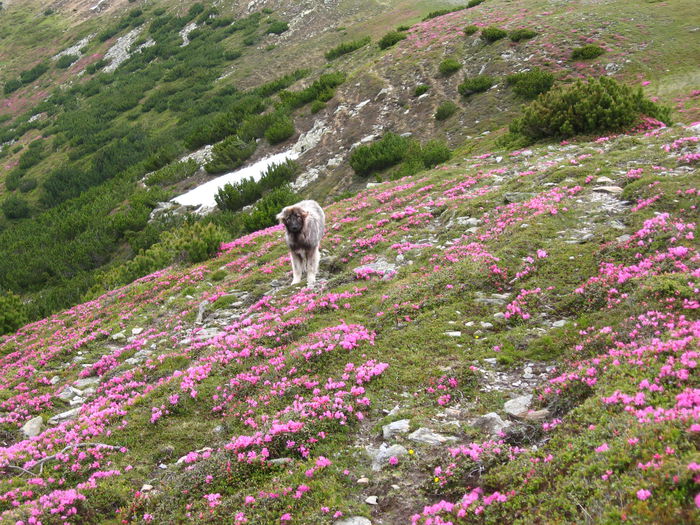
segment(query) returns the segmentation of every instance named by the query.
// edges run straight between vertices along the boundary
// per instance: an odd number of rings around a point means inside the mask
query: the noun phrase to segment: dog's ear
[[[276,219],[279,223],[283,223],[286,218],[286,216],[287,208],[284,208],[283,210],[276,215]]]
[[[299,209],[298,212],[301,216],[303,220],[306,220],[307,216],[308,218],[309,213],[308,211],[301,209]]]

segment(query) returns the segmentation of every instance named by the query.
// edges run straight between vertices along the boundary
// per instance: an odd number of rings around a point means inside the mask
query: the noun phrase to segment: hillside
[[[688,154],[697,150],[697,129],[678,126],[563,145],[541,146],[509,153],[458,157],[437,169],[377,186],[328,207],[320,287],[289,287],[289,265],[278,226],[222,244],[220,255],[195,267],[164,269],[89,302],[25,327],[2,341],[2,429],[0,498],[5,522],[79,523],[122,522],[350,523],[340,518],[370,516],[372,523],[558,523],[571,522],[694,523],[698,517],[698,320],[697,179]]]
[[[674,120],[689,123],[699,120],[696,32],[697,14],[693,0],[677,0],[672,3],[505,1],[470,2],[471,7],[453,2],[347,2],[217,2],[105,1],[5,2],[0,13],[0,73],[4,97],[0,105],[0,241],[5,255],[0,261],[0,289],[21,296],[27,320],[34,320],[92,298],[179,259],[170,247],[147,263],[127,264],[152,247],[192,236],[183,223],[195,221],[216,226],[216,236],[232,238],[256,229],[231,212],[216,213],[203,220],[186,208],[151,217],[151,212],[176,195],[247,163],[286,151],[309,131],[318,139],[299,156],[300,176],[294,191],[328,205],[338,196],[353,194],[367,183],[349,167],[349,153],[356,144],[375,141],[388,131],[411,134],[418,142],[437,140],[466,152],[486,152],[527,101],[508,80],[509,75],[538,68],[552,75],[556,86],[590,74],[613,76],[674,108]],[[487,75],[490,89],[482,93],[459,92],[462,82]],[[574,60],[573,51],[587,45],[599,46],[602,56]],[[358,49],[328,59],[325,55],[339,46],[360,42]],[[498,28],[511,36],[492,41],[481,36],[486,28]],[[387,33],[407,37],[382,50],[379,45]],[[388,180],[416,170],[412,168],[371,175]],[[440,108],[449,109],[438,120],[435,116]],[[179,159],[195,159],[183,166]]]
[[[688,524],[700,522],[699,246],[697,240],[700,144],[699,17],[694,1],[549,0],[293,2],[287,0],[223,1],[59,0],[51,4],[4,0],[0,12],[0,358],[0,524],[180,523],[390,525],[581,523]],[[283,228],[273,218],[282,207],[304,198],[318,199],[327,215],[318,283],[311,288],[293,284]],[[224,176],[233,183],[211,198]]]

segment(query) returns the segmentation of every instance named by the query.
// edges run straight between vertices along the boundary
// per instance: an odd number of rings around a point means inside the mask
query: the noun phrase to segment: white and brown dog
[[[323,210],[317,202],[312,200],[305,200],[285,208],[275,217],[286,227],[286,241],[290,251],[293,274],[292,285],[301,282],[302,274],[307,273],[307,286],[314,286],[320,259],[319,245],[325,231],[325,215]]]

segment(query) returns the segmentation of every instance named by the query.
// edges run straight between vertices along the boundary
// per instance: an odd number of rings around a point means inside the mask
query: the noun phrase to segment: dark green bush
[[[271,34],[276,34],[278,35],[288,30],[289,26],[287,22],[283,21],[274,21],[270,23],[266,33]]]
[[[539,95],[550,90],[554,83],[554,74],[535,68],[529,71],[513,74],[506,77],[507,83],[513,86],[513,90],[516,95],[528,99],[534,99]]]
[[[158,184],[165,186],[167,185],[174,184],[191,176],[198,170],[198,163],[192,159],[187,160],[189,161],[179,162],[164,167],[148,175],[145,179],[146,185],[151,186]]]
[[[26,193],[36,188],[38,184],[36,179],[29,177],[24,177],[19,183],[18,188],[21,193]]]
[[[20,297],[9,292],[0,292],[0,336],[6,334],[13,332],[22,326],[28,321],[25,307]]]
[[[413,95],[414,97],[418,97],[426,93],[430,88],[430,86],[422,84],[420,85],[419,85],[414,88]]]
[[[605,50],[602,48],[593,44],[589,44],[579,48],[577,48],[572,51],[571,58],[573,60],[587,60],[596,58],[601,55],[605,53]]]
[[[470,0],[468,4],[468,8],[474,7],[484,2],[486,0]]]
[[[100,59],[86,67],[85,70],[88,74],[93,74],[104,67],[108,64],[108,60]]]
[[[538,34],[536,31],[528,29],[522,28],[523,29],[518,29],[510,31],[508,35],[511,41],[516,42],[533,38]]]
[[[641,88],[635,90],[608,77],[591,78],[586,82],[578,81],[572,85],[555,89],[541,95],[526,108],[522,117],[514,121],[510,127],[512,133],[521,134],[532,140],[552,137],[563,138],[579,134],[599,133],[622,130],[634,124],[642,114],[670,123],[670,109],[654,103],[645,98]]]
[[[478,76],[467,78],[458,86],[458,91],[462,96],[467,97],[473,94],[486,91],[492,87],[495,83],[495,78],[488,75],[478,75]]]
[[[244,141],[236,134],[225,139],[220,143],[215,145],[212,149],[212,160],[204,166],[205,170],[210,173],[218,173],[237,168],[243,164],[255,151],[257,144],[253,141]]]
[[[1,207],[4,214],[7,219],[19,219],[29,217],[30,213],[30,209],[26,200],[21,197],[14,195],[9,195],[4,200]]]
[[[269,127],[265,131],[265,137],[271,145],[274,145],[282,142],[294,135],[295,131],[293,120],[289,116],[281,115],[273,121]]]
[[[479,30],[478,26],[472,24],[467,26],[463,29],[464,34],[467,36],[473,35],[475,33]]]
[[[355,173],[361,176],[366,176],[375,171],[379,171],[399,163],[404,159],[409,147],[411,140],[405,137],[403,137],[391,132],[387,132],[380,140],[368,145],[362,145],[355,148],[350,155],[349,162]]]
[[[252,212],[248,214],[244,214],[242,220],[244,229],[248,232],[252,232],[275,225],[277,222],[275,218],[282,208],[293,204],[298,201],[298,197],[287,184],[270,192],[257,202]]]
[[[330,61],[341,56],[352,52],[356,50],[361,48],[370,43],[371,39],[369,36],[360,39],[342,43],[335,47],[325,53],[325,58]]]
[[[440,63],[438,68],[439,72],[442,76],[448,76],[453,74],[459,70],[463,65],[457,60],[453,58],[447,58]]]
[[[56,67],[60,69],[65,69],[78,60],[81,57],[78,55],[72,55],[62,55],[56,62]]]
[[[7,81],[4,85],[3,90],[4,94],[10,94],[22,87],[23,83],[18,77],[17,79],[12,79]]]
[[[15,168],[8,173],[5,179],[5,188],[9,191],[13,191],[17,189],[25,172],[19,168]]]
[[[425,21],[454,12],[466,9],[469,7],[471,7],[466,4],[461,6],[453,8],[447,8],[434,11],[428,13],[421,21]]]
[[[378,47],[383,50],[388,48],[394,45],[400,41],[407,38],[407,37],[404,33],[396,31],[392,31],[387,33],[380,39],[378,43]]]
[[[280,91],[279,96],[281,101],[287,108],[294,109],[301,107],[314,100],[326,101],[331,99],[335,93],[334,89],[345,81],[346,77],[345,73],[341,72],[334,72],[321,75],[318,80],[315,81],[308,87],[299,91]]]
[[[491,43],[504,38],[508,35],[507,31],[500,28],[495,27],[491,26],[492,27],[483,28],[480,35],[482,39],[490,43]]]
[[[320,100],[315,100],[311,103],[310,110],[312,114],[313,114],[317,113],[322,110],[326,108],[326,103]]]
[[[49,66],[48,62],[41,62],[35,66],[31,69],[20,73],[20,79],[24,85],[31,83],[37,79],[47,71],[49,70]]]
[[[443,163],[451,158],[451,151],[444,142],[437,140],[430,140],[420,148],[420,160],[426,168],[432,168],[439,164]]]
[[[443,102],[439,104],[434,115],[435,119],[440,121],[445,120],[451,116],[457,111],[458,107],[454,102],[448,100]]]

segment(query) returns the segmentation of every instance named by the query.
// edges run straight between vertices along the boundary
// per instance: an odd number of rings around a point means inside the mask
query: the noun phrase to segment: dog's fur
[[[276,217],[279,222],[285,226],[286,232],[286,241],[290,251],[290,256],[292,264],[293,276],[292,285],[301,282],[302,274],[307,273],[307,286],[314,286],[320,259],[319,245],[324,233],[325,225],[325,213],[318,203],[312,200],[305,200],[284,208]]]

